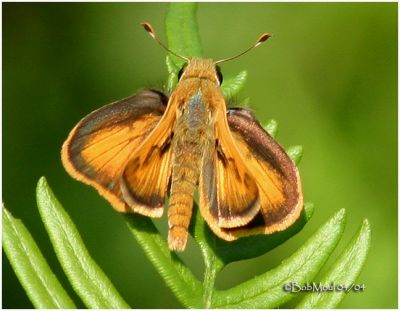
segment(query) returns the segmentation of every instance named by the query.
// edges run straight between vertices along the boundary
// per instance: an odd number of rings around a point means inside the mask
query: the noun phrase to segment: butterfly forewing
[[[247,166],[256,178],[260,194],[260,211],[263,221],[255,221],[247,226],[245,231],[241,230],[242,234],[249,234],[249,229],[259,233],[271,233],[284,230],[297,220],[303,208],[303,202],[300,179],[297,168],[281,146],[266,132],[255,118],[247,111],[243,109],[230,109],[228,112],[228,122],[236,145],[245,159]]]
[[[62,162],[67,171],[75,178],[95,187],[112,205],[117,210],[123,212],[129,211],[120,191],[120,176],[133,153],[155,128],[159,122],[165,110],[167,99],[163,94],[152,90],[144,90],[136,95],[108,105],[93,112],[79,122],[69,135],[62,148]]]

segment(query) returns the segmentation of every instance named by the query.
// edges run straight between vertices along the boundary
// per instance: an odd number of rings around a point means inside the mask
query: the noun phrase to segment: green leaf
[[[297,146],[292,146],[287,149],[287,153],[291,159],[295,162],[296,165],[300,162],[303,154],[303,147],[300,145],[295,145]]]
[[[294,294],[285,291],[284,286],[293,282],[300,284],[308,282],[312,280],[322,267],[336,246],[342,235],[345,223],[345,210],[343,209],[337,213],[326,223],[297,251],[290,257],[283,261],[281,265],[251,280],[245,282],[235,287],[225,291],[217,291],[214,295],[213,308],[244,308],[248,309],[257,308],[274,308],[284,303],[294,297]]]
[[[133,214],[126,216],[129,229],[143,249],[147,256],[181,303],[187,307],[194,308],[201,308],[202,304],[202,284],[196,279],[192,273],[175,253],[170,251],[165,240],[149,218],[139,215]]]
[[[177,85],[178,81],[178,73],[180,68],[175,65],[172,60],[170,55],[167,55],[166,58],[166,62],[168,73],[169,73],[167,81],[167,91],[169,95],[173,90],[176,85]]]
[[[196,3],[170,3],[167,11],[165,23],[166,25],[166,31],[168,47],[173,52],[188,58],[193,57],[202,57],[202,51],[196,17],[197,5]],[[169,76],[167,82],[167,88],[168,92],[172,92],[178,81],[177,74],[184,64],[184,60],[173,55],[168,55],[166,61]]]
[[[51,270],[28,230],[21,221],[13,217],[3,206],[2,211],[3,218],[2,219],[2,234],[3,248],[18,278],[35,308],[40,309],[67,309],[76,308],[74,303]]]
[[[177,75],[178,72],[180,68],[174,63],[171,57],[171,55],[167,55],[166,58],[166,62],[167,70],[169,74],[173,74]]]
[[[233,98],[238,95],[238,94],[242,89],[243,88],[247,78],[247,71],[241,71],[239,74],[234,77],[224,79],[222,84],[221,87],[223,94],[226,100],[229,100]]]
[[[278,132],[278,122],[276,120],[272,119],[271,119],[264,125],[263,126],[264,130],[268,132],[268,133],[271,137],[275,138]]]
[[[49,235],[58,259],[74,289],[88,308],[103,309],[130,308],[127,304],[120,296],[111,282],[100,268],[90,256],[74,224],[53,193],[43,176],[38,182],[36,194],[40,214]]]
[[[251,98],[247,97],[243,99],[243,101],[242,99],[238,105],[240,107],[246,108],[249,109],[250,107],[250,99]]]
[[[169,49],[178,54],[188,58],[195,57],[202,57],[202,50],[198,28],[196,15],[197,9],[197,3],[180,3],[170,3],[167,11],[165,23],[166,23],[166,32],[168,45]],[[175,66],[179,68],[183,66],[184,60],[175,56],[171,55],[171,59]]]
[[[348,292],[359,292],[363,290],[362,284],[355,284],[356,279],[360,272],[366,260],[370,244],[370,239],[371,235],[370,226],[367,220],[364,221],[357,235],[354,236],[352,240],[332,267],[324,276],[320,283],[327,286],[333,285],[336,286],[343,286],[347,289],[330,292],[311,292],[305,295],[297,307],[303,309],[333,309],[338,305]]]
[[[212,249],[218,259],[225,265],[232,262],[257,257],[273,249],[283,243],[301,230],[312,216],[314,208],[313,203],[306,203],[303,211],[298,221],[290,227],[287,230],[269,235],[255,235],[241,238],[235,241],[227,242],[217,237],[209,228],[200,214],[197,207],[196,212],[194,225],[191,229],[192,233],[200,247],[204,247],[205,244]]]

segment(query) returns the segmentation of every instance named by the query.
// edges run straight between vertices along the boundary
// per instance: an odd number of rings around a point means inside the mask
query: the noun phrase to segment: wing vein
[[[104,164],[106,164],[110,161],[115,158],[115,156],[119,154],[123,148],[124,149],[130,143],[130,139],[127,139],[123,141],[104,151],[98,154],[89,161],[85,163],[90,164],[94,162],[92,161],[94,161],[105,154],[109,152],[117,147],[119,147],[123,144],[124,145]],[[106,165],[102,165],[100,168],[100,169],[104,167]],[[122,143],[126,143],[124,144]]]

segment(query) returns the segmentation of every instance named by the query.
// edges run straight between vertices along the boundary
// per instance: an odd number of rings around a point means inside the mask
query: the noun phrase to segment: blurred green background
[[[250,106],[262,123],[274,117],[280,124],[278,141],[285,146],[301,144],[305,147],[300,169],[306,201],[315,202],[315,216],[301,233],[268,254],[228,266],[217,279],[217,288],[227,288],[277,265],[296,250],[321,224],[340,208],[347,208],[347,225],[344,237],[326,266],[332,263],[365,218],[369,219],[372,229],[372,243],[369,258],[357,282],[367,285],[365,292],[348,294],[340,306],[344,308],[397,308],[397,235],[397,3],[204,3],[199,5],[198,18],[205,55],[217,59],[233,55],[247,47],[264,31],[272,32],[273,36],[266,44],[249,54],[222,66],[225,76],[233,75],[244,69],[248,70],[249,78],[240,98],[251,97]],[[60,162],[61,145],[74,125],[88,113],[105,104],[130,95],[143,87],[162,87],[166,79],[165,52],[151,40],[138,24],[143,21],[150,21],[165,42],[164,21],[167,4],[113,3],[29,3],[3,3],[3,199],[9,210],[29,228],[54,271],[72,296],[76,297],[57,261],[36,208],[35,188],[38,177],[45,175],[56,194],[76,224],[90,252],[129,304],[136,308],[179,308],[179,304],[150,263],[128,230],[124,220],[95,190],[76,181],[67,175]],[[3,253],[3,308],[33,308]],[[192,243],[182,256],[200,278],[203,268],[198,249]],[[165,218],[158,222],[165,228]]]

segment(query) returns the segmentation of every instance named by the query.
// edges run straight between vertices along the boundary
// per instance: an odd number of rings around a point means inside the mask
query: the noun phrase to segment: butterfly
[[[269,38],[268,33],[261,36],[253,46],[235,57],[216,61],[210,59],[186,58],[171,51],[158,40],[150,24],[143,23],[145,30],[163,47],[186,62],[178,74],[179,82],[169,96],[155,89],[145,89],[132,96],[105,106],[84,117],[71,131],[62,148],[62,162],[67,172],[74,178],[94,187],[118,212],[139,214],[150,217],[161,217],[169,196],[168,217],[169,228],[168,241],[170,250],[183,251],[186,246],[193,207],[194,193],[198,189],[199,210],[208,225],[217,236],[227,241],[252,234],[269,234],[286,229],[298,219],[303,208],[303,199],[298,169],[284,150],[263,128],[250,111],[242,108],[228,108],[221,90],[222,75],[218,64],[242,55]]]

